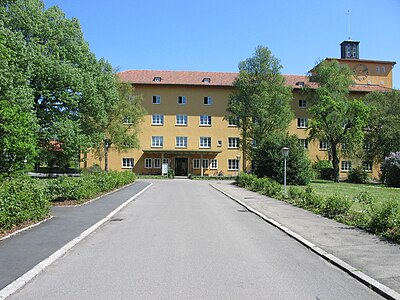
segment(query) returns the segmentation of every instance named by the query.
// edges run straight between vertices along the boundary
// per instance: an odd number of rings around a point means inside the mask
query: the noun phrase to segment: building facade
[[[233,90],[233,83],[238,73],[214,72],[130,70],[117,74],[121,80],[132,84],[136,94],[141,95],[143,105],[147,113],[141,126],[140,141],[141,149],[132,149],[121,152],[111,149],[109,156],[109,166],[111,170],[132,170],[138,174],[161,174],[162,165],[167,163],[177,176],[200,175],[234,175],[243,170],[241,161],[242,155],[239,145],[240,135],[235,118],[227,118],[228,99]],[[346,41],[341,44],[341,58],[335,60],[348,65],[353,70],[355,84],[351,86],[351,96],[360,97],[372,91],[389,91],[392,87],[392,69],[395,63],[391,62],[358,59],[358,42]],[[298,136],[301,144],[309,154],[312,161],[328,159],[328,145],[323,141],[309,141],[307,131],[308,115],[307,111],[308,103],[302,96],[301,91],[305,85],[312,86],[316,84],[308,81],[308,76],[284,75],[288,86],[293,90],[292,108],[295,116],[290,125],[289,132]],[[346,177],[346,173],[351,169],[351,160],[342,159],[341,164],[341,178]],[[85,167],[95,164],[101,165],[105,163],[89,154],[85,163]],[[366,168],[374,177],[378,177],[378,168],[367,164]]]

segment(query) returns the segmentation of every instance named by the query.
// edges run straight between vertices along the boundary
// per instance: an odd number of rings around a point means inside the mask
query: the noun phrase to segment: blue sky
[[[348,19],[347,10],[351,11],[351,39],[360,41],[360,58],[395,61],[393,85],[400,90],[400,0],[308,0],[304,1],[292,0],[232,0],[228,1],[214,0],[191,1],[187,0],[114,0],[44,0],[46,7],[57,5],[70,17],[79,18],[86,40],[98,58],[104,57],[116,68],[121,71],[131,69],[210,71],[237,71],[238,62],[252,56],[257,45],[267,46],[281,62],[284,74],[304,75],[314,66],[316,61],[329,57],[340,57],[339,43],[348,38]]]

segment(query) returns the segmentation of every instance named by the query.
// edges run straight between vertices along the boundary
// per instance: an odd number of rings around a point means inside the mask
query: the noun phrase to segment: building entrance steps
[[[270,223],[284,231],[312,250],[366,284],[374,286],[390,299],[400,299],[400,245],[391,243],[379,237],[353,227],[345,225],[318,215],[303,209],[295,207],[283,201],[278,200],[238,187],[233,182],[219,181],[211,184],[211,185],[265,219]]]

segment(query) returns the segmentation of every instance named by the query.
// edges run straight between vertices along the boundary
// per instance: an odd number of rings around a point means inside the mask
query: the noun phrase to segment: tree
[[[11,32],[0,23],[0,127],[0,173],[10,173],[27,170],[33,163],[37,155],[37,122],[33,110],[33,95],[28,83],[29,71],[25,69],[23,65],[28,60],[27,50],[21,34]]]
[[[308,124],[310,135],[310,139],[318,139],[327,142],[329,146],[330,158],[332,162],[335,182],[339,182],[339,165],[340,157],[343,153],[338,147],[345,144],[347,153],[349,155],[362,145],[364,134],[364,129],[367,125],[369,110],[362,100],[349,98],[349,88],[352,83],[352,73],[350,69],[347,65],[340,64],[336,61],[323,61],[316,66],[310,76],[310,81],[318,83],[317,89],[306,88],[306,96],[310,104],[308,111],[310,115],[311,119]]]
[[[108,155],[110,147],[113,145],[117,151],[123,151],[132,148],[138,148],[140,147],[138,136],[139,124],[143,119],[145,112],[141,102],[141,97],[134,94],[134,89],[130,83],[117,82],[118,88],[119,101],[108,111],[108,122],[104,129],[103,149],[104,153],[105,171],[108,171]],[[98,149],[97,153],[101,153],[100,149]]]
[[[284,165],[283,160],[282,149],[284,146],[289,147],[289,154],[287,158],[287,179],[289,184],[302,185],[308,184],[311,179],[311,163],[306,152],[303,147],[301,147],[297,136],[280,133],[269,134],[255,150],[254,160],[255,172],[258,177],[263,177],[265,176],[273,179],[278,182],[283,182]]]
[[[0,10],[0,15],[5,27],[11,31],[22,35],[29,57],[24,66],[29,72],[28,82],[33,94],[34,111],[39,124],[39,140],[38,144],[41,150],[41,157],[45,157],[49,164],[66,164],[70,160],[76,160],[80,152],[101,142],[104,127],[107,122],[107,111],[119,100],[112,66],[104,60],[97,60],[84,39],[78,20],[66,18],[64,13],[57,7],[50,7],[46,11],[42,0],[2,0]]]
[[[293,114],[290,105],[292,98],[291,89],[285,85],[285,80],[280,71],[282,68],[278,59],[273,56],[270,50],[266,47],[258,46],[253,56],[239,63],[239,74],[234,83],[234,91],[229,97],[227,110],[230,115],[238,118],[238,126],[241,132],[241,145],[243,152],[243,170],[246,170],[246,164],[248,160],[248,155],[254,143],[261,143],[268,134],[275,132],[285,131],[289,126]]]
[[[365,138],[366,160],[370,161],[381,162],[392,152],[400,152],[400,92],[394,89],[393,91],[384,93],[380,92],[374,92],[369,94],[364,97],[364,100],[371,110],[368,126]]]

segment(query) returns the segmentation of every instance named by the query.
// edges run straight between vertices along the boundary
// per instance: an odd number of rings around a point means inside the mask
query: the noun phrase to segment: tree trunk
[[[331,144],[332,150],[332,156],[333,174],[333,178],[334,182],[339,182],[339,160],[337,148],[337,144]]]

